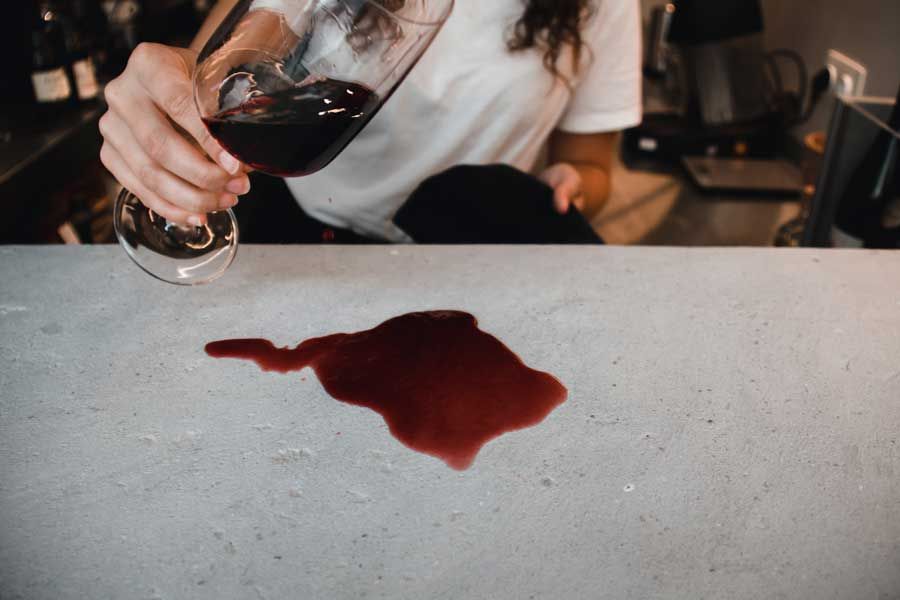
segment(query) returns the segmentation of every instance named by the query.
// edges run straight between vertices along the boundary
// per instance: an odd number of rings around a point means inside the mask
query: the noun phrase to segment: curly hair
[[[512,35],[508,41],[508,46],[511,51],[521,51],[533,48],[543,48],[545,52],[543,60],[546,68],[555,75],[559,75],[558,62],[564,47],[568,45],[572,47],[574,63],[573,67],[577,69],[584,46],[582,27],[593,11],[591,0],[527,0],[525,11],[514,27]]]
[[[544,65],[552,74],[559,76],[558,62],[564,48],[568,45],[573,49],[573,67],[576,71],[584,45],[582,30],[585,21],[593,14],[594,0],[525,0],[525,12],[516,23],[507,42],[508,49],[513,52],[522,51],[534,48],[542,48],[545,52],[543,59]],[[371,0],[389,13],[403,8],[408,0]],[[357,22],[362,23],[374,18],[370,11],[364,9],[357,17]],[[372,27],[391,25],[376,15]],[[371,30],[367,27],[362,27],[359,32],[363,37]]]

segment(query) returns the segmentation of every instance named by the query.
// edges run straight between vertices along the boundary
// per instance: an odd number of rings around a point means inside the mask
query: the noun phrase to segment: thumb
[[[563,181],[554,188],[554,206],[560,214],[567,214],[571,208],[573,198],[578,194],[577,183],[569,179]]]

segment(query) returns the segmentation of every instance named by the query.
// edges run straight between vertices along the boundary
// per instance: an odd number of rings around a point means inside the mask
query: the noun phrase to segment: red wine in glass
[[[306,85],[266,95],[254,95],[236,108],[225,110],[203,120],[210,132],[228,152],[255,169],[278,176],[301,176],[314,173],[328,165],[347,145],[374,115],[381,103],[379,96],[365,86],[328,78],[319,78]]]

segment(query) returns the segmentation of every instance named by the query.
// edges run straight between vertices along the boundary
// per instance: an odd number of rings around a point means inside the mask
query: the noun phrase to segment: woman
[[[326,170],[286,182],[305,213],[330,226],[349,229],[367,237],[396,242],[410,240],[393,222],[394,214],[423,179],[456,165],[504,163],[532,173],[546,147],[546,165],[538,176],[554,189],[554,208],[565,214],[573,205],[590,216],[601,208],[609,193],[611,156],[616,132],[640,121],[639,6],[634,0],[457,0],[454,12],[417,67],[356,140]],[[148,44],[138,47],[124,73],[107,87],[108,112],[100,122],[105,142],[100,156],[108,169],[149,207],[170,220],[200,224],[206,212],[232,207],[251,185],[243,167],[210,137],[194,108],[191,79],[197,52],[236,0],[221,0],[189,50]],[[257,0],[254,10],[276,10],[284,0]],[[211,161],[182,136],[184,132],[198,142]]]

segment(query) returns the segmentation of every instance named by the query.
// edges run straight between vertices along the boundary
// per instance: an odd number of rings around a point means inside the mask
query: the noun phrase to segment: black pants
[[[250,175],[251,181],[251,192],[243,197],[234,210],[238,221],[241,243],[254,244],[319,244],[323,243],[350,244],[381,243],[379,241],[368,239],[348,230],[330,227],[306,214],[297,203],[283,179],[254,173]]]
[[[540,181],[511,167],[495,164],[491,166],[459,166],[428,179],[415,191],[397,213],[394,222],[418,243],[429,244],[479,243],[484,244],[601,244],[602,240],[575,208],[565,215],[558,214],[553,207],[552,190]],[[348,230],[328,226],[309,216],[299,207],[283,180],[259,174],[251,174],[252,189],[236,208],[242,242],[262,244],[362,244],[383,242],[364,237]]]

